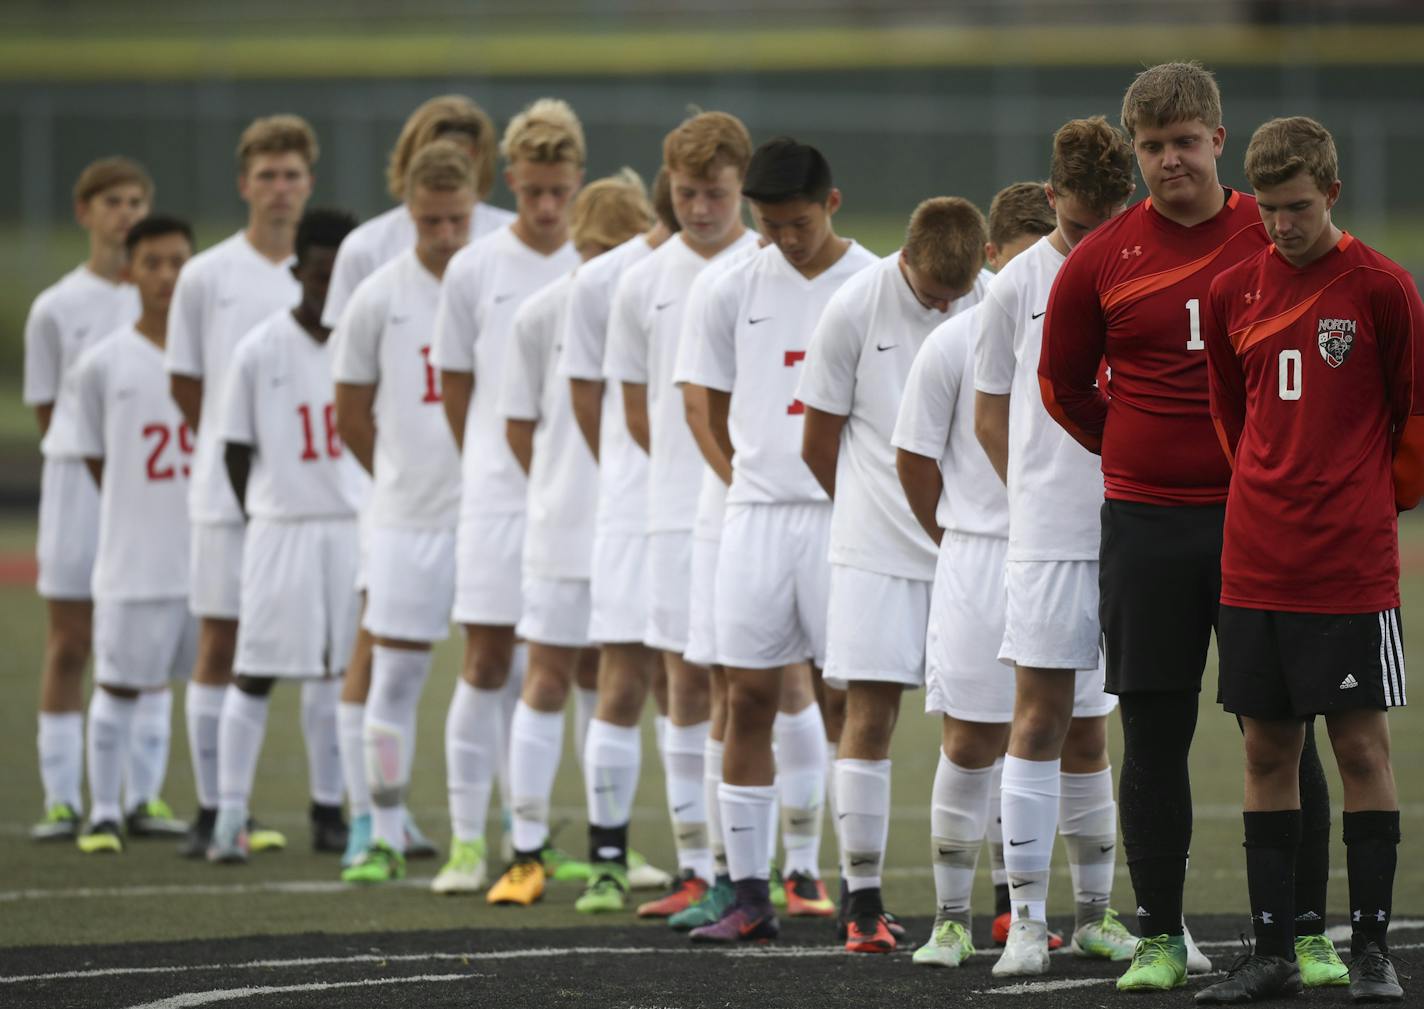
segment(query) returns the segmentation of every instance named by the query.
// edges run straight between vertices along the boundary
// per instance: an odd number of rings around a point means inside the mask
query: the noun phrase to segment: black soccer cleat
[[[211,843],[217,816],[217,809],[200,808],[196,816],[178,847],[178,852],[182,857],[194,859],[204,859]]]
[[[349,828],[343,817],[341,807],[320,804],[313,802],[310,808],[311,833],[313,850],[319,853],[341,853],[345,851],[349,837]]]
[[[1352,957],[1350,968],[1351,978],[1349,988],[1351,999],[1354,1003],[1391,1002],[1401,1002],[1403,998],[1403,989],[1389,956],[1374,942],[1368,942]]]
[[[1196,993],[1195,1004],[1239,1004],[1303,993],[1298,963],[1294,960],[1250,953],[1235,962],[1229,970],[1227,978]]]

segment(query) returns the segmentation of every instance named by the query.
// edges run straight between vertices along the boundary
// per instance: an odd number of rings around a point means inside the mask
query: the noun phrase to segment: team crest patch
[[[1348,356],[1353,347],[1357,324],[1355,320],[1339,319],[1319,319],[1318,324],[1318,348],[1325,362],[1332,368],[1339,368]]]

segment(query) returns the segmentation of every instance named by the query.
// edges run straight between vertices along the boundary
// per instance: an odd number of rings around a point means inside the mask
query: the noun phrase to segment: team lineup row
[[[436,892],[484,890],[486,810],[499,780],[513,848],[488,900],[529,905],[551,877],[586,879],[579,912],[620,911],[644,866],[628,848],[642,709],[653,691],[679,870],[666,896],[638,908],[708,943],[776,938],[775,895],[791,914],[835,916],[847,950],[889,953],[905,936],[879,896],[889,811],[890,742],[904,689],[922,686],[945,729],[930,805],[937,919],[915,963],[958,967],[971,953],[969,897],[978,854],[1000,805],[1001,978],[1048,971],[1047,889],[1054,836],[1066,841],[1075,895],[1074,953],[1130,962],[1119,989],[1168,990],[1208,967],[1181,921],[1192,806],[1186,766],[1209,635],[1218,633],[1221,703],[1241,721],[1248,758],[1245,824],[1256,951],[1197,1001],[1245,1001],[1311,986],[1348,984],[1355,999],[1402,999],[1386,944],[1398,825],[1385,710],[1405,703],[1395,514],[1420,496],[1415,383],[1423,309],[1409,275],[1330,223],[1340,189],[1333,141],[1321,125],[1299,117],[1262,125],[1246,152],[1254,199],[1217,182],[1225,135],[1215,80],[1197,64],[1166,64],[1141,73],[1124,97],[1121,132],[1100,118],[1069,121],[1054,135],[1048,182],[1008,185],[984,215],[956,196],[920,203],[899,252],[879,259],[832,227],[842,197],[819,150],[783,136],[756,147],[735,116],[700,112],[668,133],[652,202],[630,171],[584,185],[585,137],[565,102],[535,101],[503,133],[467,98],[433,98],[411,116],[391,156],[391,191],[403,204],[366,223],[305,206],[318,149],[310,127],[293,115],[256,120],[239,142],[239,189],[251,208],[247,229],[195,257],[186,223],[148,212],[152,183],[123,158],[91,165],[75,192],[92,259],[37,299],[27,334],[26,394],[45,427],[39,582],[52,616],[39,740],[48,814],[36,831],[99,852],[172,822],[160,799],[170,680],[192,674],[185,703],[200,811],[186,850],[237,863],[272,837],[250,826],[249,803],[273,682],[300,679],[317,845],[345,848],[343,878],[358,884],[396,880],[424,841],[404,808],[431,645],[461,623],[467,652],[445,726],[452,846]],[[1330,802],[1308,720],[1324,715],[1342,775],[1354,940],[1349,971],[1323,933]],[[589,859],[574,860],[549,845],[549,803],[571,696],[588,806]],[[1109,910],[1120,812],[1142,939]],[[77,830],[90,597],[96,670],[87,729],[91,824]],[[818,876],[823,804],[832,806],[843,888],[838,910]],[[1120,703],[1126,744],[1118,809],[1106,749],[1106,717]],[[517,212],[488,206],[498,152]],[[1150,197],[1131,206],[1134,156]],[[784,855],[772,886],[778,805]]]

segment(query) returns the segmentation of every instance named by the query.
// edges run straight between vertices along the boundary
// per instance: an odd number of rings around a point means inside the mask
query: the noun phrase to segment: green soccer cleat
[[[472,841],[462,841],[456,838],[452,840],[449,858],[431,884],[431,892],[442,895],[452,895],[477,893],[487,886],[486,842],[484,838],[478,838]]]
[[[86,854],[121,853],[124,847],[120,834],[119,826],[116,822],[107,820],[91,824],[87,830],[75,840],[80,851]]]
[[[277,830],[261,826],[254,819],[249,818],[246,823],[246,827],[249,851],[254,854],[264,852],[272,852],[284,850],[287,845],[287,839],[284,834]]]
[[[48,808],[44,817],[30,828],[30,836],[32,840],[40,842],[63,840],[73,840],[78,837],[81,824],[81,818],[76,810],[67,803],[59,803]]]
[[[405,874],[405,857],[385,842],[375,841],[353,865],[342,872],[341,876],[342,882],[361,884],[378,884],[402,879]]]
[[[1082,957],[1126,962],[1134,956],[1138,941],[1122,924],[1114,910],[1108,908],[1100,921],[1078,927],[1074,932],[1070,945],[1071,952]]]
[[[769,890],[769,899],[771,904],[778,909],[786,908],[787,900],[784,879],[778,866],[774,865],[770,869]]]
[[[961,922],[950,920],[945,920],[936,924],[928,941],[914,952],[912,961],[915,965],[934,967],[957,967],[975,953],[970,934]]]
[[[1323,934],[1298,936],[1295,940],[1295,949],[1303,987],[1314,988],[1337,986],[1348,986],[1350,982],[1349,970],[1339,956],[1332,941]]]
[[[125,819],[125,831],[130,838],[166,837],[181,838],[187,833],[188,825],[175,817],[171,808],[162,798],[155,798],[139,805],[129,812]]]
[[[735,890],[728,876],[718,876],[701,900],[668,918],[669,927],[678,931],[684,931],[712,924],[719,920],[735,901]]]
[[[1119,991],[1167,991],[1186,985],[1187,969],[1187,950],[1184,936],[1163,934],[1138,940],[1130,967],[1115,983]]]
[[[545,871],[549,878],[559,882],[581,881],[586,882],[592,878],[593,868],[591,864],[577,859],[558,848],[547,846],[541,853],[541,859]]]
[[[628,888],[626,870],[623,866],[615,863],[598,863],[593,868],[593,876],[586,889],[575,902],[575,911],[586,914],[595,914],[617,912],[624,910]]]

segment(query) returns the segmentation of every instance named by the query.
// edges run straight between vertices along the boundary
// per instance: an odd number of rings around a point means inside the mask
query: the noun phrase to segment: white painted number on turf
[[[1190,336],[1185,348],[1192,351],[1205,349],[1205,344],[1201,337],[1200,326],[1199,299],[1188,300],[1185,304],[1189,317]]]
[[[1301,379],[1302,357],[1300,350],[1290,349],[1281,351],[1279,358],[1279,398],[1285,401],[1294,401],[1301,399]]]

